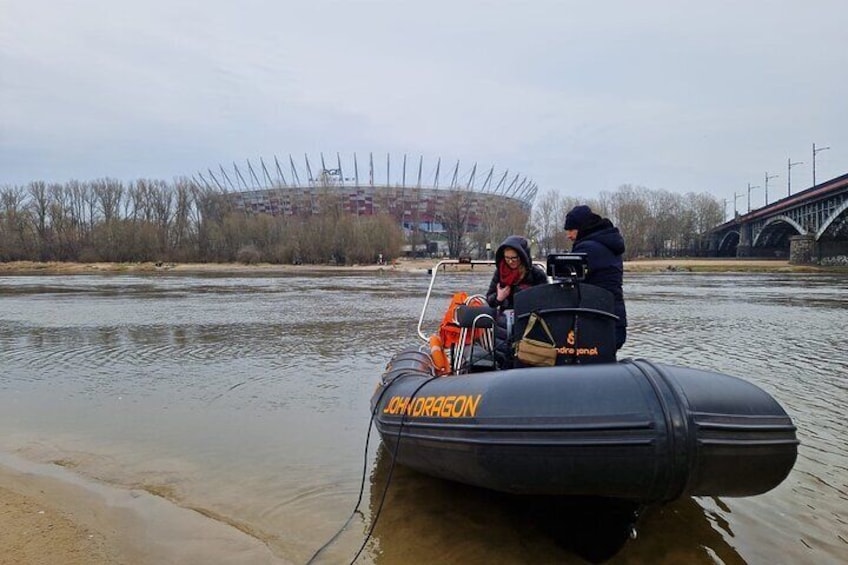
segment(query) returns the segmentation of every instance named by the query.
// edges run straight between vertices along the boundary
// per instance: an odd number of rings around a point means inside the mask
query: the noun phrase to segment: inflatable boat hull
[[[798,444],[794,424],[783,409],[768,393],[738,377],[633,359],[616,363],[530,368],[434,378],[430,355],[416,350],[400,353],[391,360],[372,399],[373,418],[384,445],[400,464],[429,475],[507,493],[614,497],[647,503],[671,501],[684,496],[749,496],[763,493],[780,484],[794,466]]]

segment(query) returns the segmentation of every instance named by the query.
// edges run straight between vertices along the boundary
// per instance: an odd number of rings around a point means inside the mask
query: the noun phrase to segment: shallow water
[[[150,491],[236,527],[266,542],[280,558],[302,564],[338,530],[354,509],[365,469],[363,510],[316,562],[349,563],[369,530],[391,469],[391,482],[373,535],[358,562],[581,563],[574,540],[597,518],[588,510],[549,501],[521,500],[431,479],[391,465],[378,453],[375,435],[364,454],[371,393],[389,356],[412,343],[428,278],[424,273],[355,273],[311,276],[70,275],[0,277],[0,449],[37,461],[55,461],[96,480]],[[757,498],[690,498],[646,512],[639,524],[639,535],[612,558],[614,563],[687,563],[842,562],[848,560],[848,363],[844,339],[848,316],[848,279],[826,274],[628,274],[625,288],[630,320],[629,338],[622,355],[717,370],[745,378],[773,394],[795,420],[801,444],[795,469],[781,486]],[[489,273],[450,276],[456,289],[485,289]],[[446,291],[436,299],[433,318],[447,301]]]

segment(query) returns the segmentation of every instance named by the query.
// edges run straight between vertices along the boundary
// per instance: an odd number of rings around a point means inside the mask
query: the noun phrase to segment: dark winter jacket
[[[619,230],[608,219],[604,218],[578,230],[578,234],[571,251],[575,253],[586,253],[588,266],[585,282],[606,289],[614,295],[614,301],[615,313],[619,318],[616,325],[620,327],[626,327],[627,323],[626,312],[622,286],[623,282],[623,264],[622,255],[625,250],[625,243]]]
[[[533,264],[530,256],[529,243],[525,237],[513,235],[506,238],[498,248],[495,255],[496,269],[489,286],[486,298],[489,305],[501,309],[512,309],[514,305],[514,297],[516,293],[528,287],[547,283],[547,275],[542,268]],[[503,262],[504,250],[509,247],[515,250],[526,270],[524,278],[517,284],[513,285],[509,295],[503,303],[497,302],[497,288],[499,281],[498,266]]]

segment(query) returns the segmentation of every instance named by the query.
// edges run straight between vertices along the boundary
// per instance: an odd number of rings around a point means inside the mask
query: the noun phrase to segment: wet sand
[[[280,563],[263,543],[236,529],[210,519],[189,509],[182,508],[145,491],[121,489],[87,481],[59,465],[30,463],[8,454],[0,455],[0,564],[63,564],[226,563]],[[215,264],[181,264],[45,263],[23,262],[0,263],[0,273],[8,275],[42,273],[57,274],[174,272],[198,273],[268,274],[344,270],[426,271],[435,264],[430,260],[401,260],[389,265],[358,265],[350,267],[318,266]],[[625,263],[626,272],[690,271],[695,272],[818,271],[822,268],[791,266],[787,261],[716,259],[658,259]]]
[[[264,543],[237,529],[208,518],[192,510],[180,507],[145,491],[122,489],[84,479],[61,466],[29,462],[4,453],[0,461],[0,565],[49,565],[60,563],[65,565],[148,564],[178,563],[183,564],[240,563],[274,564],[282,563]]]

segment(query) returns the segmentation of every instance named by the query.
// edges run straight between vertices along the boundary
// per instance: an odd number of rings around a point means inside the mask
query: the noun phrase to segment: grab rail
[[[455,259],[446,259],[438,262],[431,270],[431,277],[424,303],[418,323],[417,330],[418,335],[424,342],[428,342],[429,337],[425,335],[422,329],[424,319],[429,303],[432,290],[438,273],[440,268],[446,265],[484,265],[495,266],[495,260],[477,260]]]
[[[420,339],[427,343],[429,338],[423,331],[422,327],[424,322],[425,315],[427,311],[431,295],[437,275],[440,269],[447,265],[472,265],[482,265],[495,266],[495,260],[489,260],[453,259],[446,259],[438,262],[435,266],[430,269],[431,273],[431,277],[424,303],[419,319],[417,327],[417,332]],[[539,266],[545,271],[545,265],[534,260],[534,264]],[[549,276],[547,282],[551,282]]]

